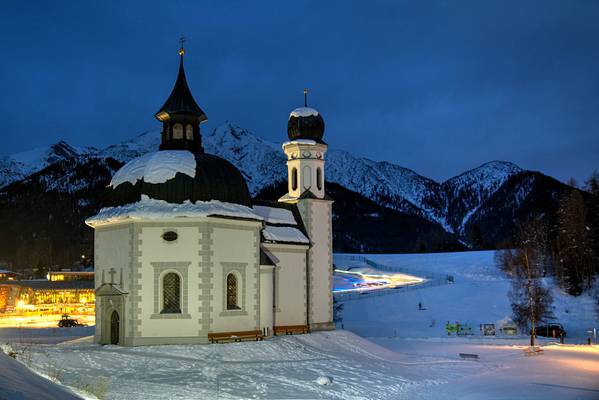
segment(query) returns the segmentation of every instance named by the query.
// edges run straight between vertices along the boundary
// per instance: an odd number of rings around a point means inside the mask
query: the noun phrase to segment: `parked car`
[[[566,332],[562,325],[558,323],[550,323],[552,324],[540,325],[535,329],[537,337],[538,336],[558,338],[562,337],[566,337]]]

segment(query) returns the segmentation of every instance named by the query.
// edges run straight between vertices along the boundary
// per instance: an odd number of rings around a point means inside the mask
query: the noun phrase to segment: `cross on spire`
[[[304,90],[304,107],[307,107],[307,100],[308,90],[306,87]]]
[[[180,44],[179,55],[182,56],[183,56],[185,52],[184,48],[184,44],[186,40],[184,36],[182,35],[181,35],[179,40]]]

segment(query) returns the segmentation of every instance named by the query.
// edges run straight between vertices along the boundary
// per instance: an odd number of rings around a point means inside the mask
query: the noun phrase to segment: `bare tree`
[[[550,260],[548,248],[547,227],[542,221],[534,220],[522,226],[517,241],[517,247],[513,249],[500,251],[495,255],[501,269],[511,277],[511,288],[509,294],[514,321],[521,329],[527,329],[530,325],[530,345],[535,346],[536,327],[539,322],[551,315],[551,305],[553,301],[550,291],[544,285],[543,278],[547,272],[547,267]]]

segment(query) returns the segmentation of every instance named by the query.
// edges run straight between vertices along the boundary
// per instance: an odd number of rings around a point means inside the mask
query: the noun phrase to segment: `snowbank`
[[[206,202],[199,201],[194,203],[187,201],[181,204],[177,204],[169,203],[165,201],[152,199],[142,194],[142,199],[138,202],[116,207],[102,208],[98,214],[86,220],[86,224],[91,226],[131,219],[157,220],[175,218],[191,218],[215,216],[220,216],[242,218],[257,220],[263,220],[263,218],[248,207],[236,204],[222,202],[217,200],[213,200]]]
[[[53,400],[57,399],[66,400],[75,400],[80,398],[67,389],[52,382],[36,374],[25,366],[1,352],[0,353],[0,399],[11,400]]]
[[[179,172],[187,175],[191,177],[195,177],[196,167],[196,161],[194,155],[190,152],[186,150],[180,151],[161,151],[149,153],[134,159],[129,162],[116,172],[111,181],[109,186],[115,187],[125,182],[129,182],[133,184],[142,179],[148,183],[163,183],[172,178]]]

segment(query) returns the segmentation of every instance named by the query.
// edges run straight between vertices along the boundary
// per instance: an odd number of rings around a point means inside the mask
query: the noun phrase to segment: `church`
[[[225,159],[204,152],[200,127],[208,118],[195,100],[188,86],[184,69],[184,50],[181,46],[178,75],[172,92],[155,116],[162,124],[161,143],[158,150],[131,160],[115,173],[110,184],[106,207],[85,222],[94,229],[96,316],[95,343],[129,346],[164,344],[197,344],[233,340],[260,340],[271,336],[333,329],[332,266],[332,200],[325,195],[324,161],[327,145],[323,140],[324,122],[319,112],[305,105],[291,112],[288,122],[288,140],[281,146],[287,157],[288,191],[277,201],[252,200],[242,173]]]

